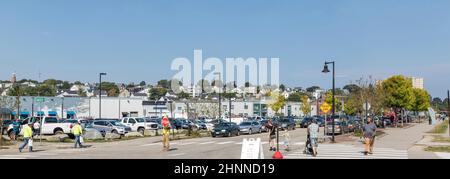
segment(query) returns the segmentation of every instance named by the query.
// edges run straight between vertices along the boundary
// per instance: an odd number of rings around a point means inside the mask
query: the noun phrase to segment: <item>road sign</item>
[[[324,103],[320,106],[321,111],[325,113],[327,113],[331,110],[332,106],[331,106],[327,103],[326,102]]]
[[[256,139],[250,138],[252,139],[244,139],[242,145],[241,159],[264,159],[263,149],[261,141],[261,138]]]
[[[45,98],[41,97],[37,97],[39,98],[35,98],[36,102],[44,102],[45,100]]]

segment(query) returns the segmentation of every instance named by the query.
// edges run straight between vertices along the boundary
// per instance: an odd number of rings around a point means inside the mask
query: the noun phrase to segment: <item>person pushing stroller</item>
[[[314,118],[311,123],[308,127],[307,141],[305,147],[305,154],[310,154],[316,157],[318,153],[318,135],[320,131],[319,125],[318,125],[316,120]]]

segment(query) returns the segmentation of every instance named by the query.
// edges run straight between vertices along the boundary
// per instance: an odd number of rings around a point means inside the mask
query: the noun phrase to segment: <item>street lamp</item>
[[[324,68],[322,72],[325,73],[329,73],[330,71],[328,67],[328,64],[332,64],[333,65],[332,86],[332,114],[331,118],[332,122],[332,142],[335,142],[335,120],[333,118],[335,115],[335,81],[335,62],[333,61],[331,62],[325,62]]]
[[[222,107],[221,100],[221,92],[219,87],[219,120],[221,116],[221,105]],[[221,73],[219,72],[215,72],[214,75],[219,75],[219,79],[217,82],[216,81],[214,86],[218,86],[217,85],[216,83],[223,78],[221,78]]]
[[[103,118],[102,117],[102,111],[101,109],[103,108],[101,108],[102,104],[101,106],[102,102],[101,104],[102,96],[102,76],[106,76],[108,74],[106,73],[100,73],[99,76],[99,119]]]

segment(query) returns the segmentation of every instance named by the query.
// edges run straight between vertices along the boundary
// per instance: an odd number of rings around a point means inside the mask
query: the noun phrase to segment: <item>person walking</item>
[[[277,150],[275,146],[276,132],[276,128],[274,124],[273,123],[272,119],[269,119],[269,120],[266,127],[268,129],[269,133],[269,143],[270,149],[268,150],[272,151],[276,151]]]
[[[75,141],[74,148],[77,148],[78,145],[81,149],[82,148],[84,147],[81,142],[82,134],[83,134],[83,130],[81,126],[81,122],[79,120],[72,129],[72,133],[75,137]]]
[[[13,128],[11,136],[11,138],[14,142],[15,141],[17,140],[17,136],[20,134],[20,130],[21,124],[19,119],[16,119],[12,124],[12,128]]]
[[[363,129],[363,133],[365,141],[365,150],[364,155],[368,155],[368,154],[372,155],[373,153],[374,144],[377,128],[377,126],[373,123],[373,119],[370,117],[368,117],[367,120],[367,124],[364,125]]]
[[[311,123],[308,127],[308,134],[311,145],[313,149],[313,156],[316,157],[318,153],[318,136],[320,131],[319,125],[317,123],[316,119],[313,119]]]
[[[23,152],[22,151],[28,144],[29,150],[29,152],[33,152],[33,144],[32,146],[33,140],[32,142],[33,133],[32,129],[33,125],[32,123],[28,123],[28,125],[23,128],[23,135],[24,139],[23,143],[19,148],[19,152]]]
[[[163,151],[169,151],[170,149],[170,127],[171,129],[170,124],[170,122],[167,116],[164,116],[161,122],[163,127]]]
[[[34,135],[40,135],[40,123],[39,119],[35,121],[33,125],[33,131]]]

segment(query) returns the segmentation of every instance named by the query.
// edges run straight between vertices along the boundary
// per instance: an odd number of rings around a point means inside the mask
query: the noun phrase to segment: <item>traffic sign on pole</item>
[[[326,103],[323,103],[320,107],[321,111],[325,113],[328,113],[332,108],[332,106],[325,102]]]

